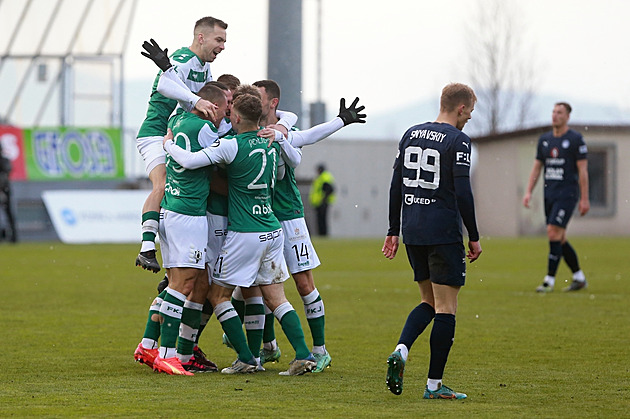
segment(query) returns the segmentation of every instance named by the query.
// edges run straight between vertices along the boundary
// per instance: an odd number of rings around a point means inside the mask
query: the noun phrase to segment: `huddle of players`
[[[262,363],[279,360],[280,354],[273,332],[273,316],[277,318],[297,354],[284,375],[297,375],[326,368],[331,360],[324,343],[324,306],[309,271],[320,264],[311,243],[303,216],[303,208],[293,171],[301,159],[300,146],[316,143],[349,123],[366,122],[356,99],[348,109],[342,99],[338,118],[305,131],[289,131],[297,119],[293,114],[276,112],[280,92],[276,82],[267,80],[233,90],[215,82],[206,83],[194,96],[186,82],[192,78],[178,65],[198,58],[184,47],[173,55],[174,66],[156,43],[144,45],[149,57],[163,70],[154,87],[160,95],[177,99],[182,106],[168,122],[169,131],[164,140],[166,177],[159,227],[163,265],[168,271],[169,284],[152,303],[144,336],[134,355],[135,359],[158,371],[179,375],[218,370],[196,345],[201,330],[211,314],[205,301],[209,301],[224,331],[224,339],[239,355],[231,367],[223,368],[222,373],[244,373],[264,370]],[[314,343],[312,352],[307,348],[298,316],[284,295],[283,282],[288,278],[285,256],[303,300]],[[227,98],[233,94],[231,109]],[[260,350],[265,333],[265,347]]]

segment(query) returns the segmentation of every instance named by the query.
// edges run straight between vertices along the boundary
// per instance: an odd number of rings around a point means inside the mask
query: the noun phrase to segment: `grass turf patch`
[[[264,416],[375,417],[446,414],[450,417],[549,417],[624,416],[630,407],[630,366],[626,352],[630,332],[628,300],[630,292],[630,242],[624,238],[572,238],[590,286],[574,294],[560,291],[571,279],[565,264],[560,267],[554,293],[535,294],[546,270],[547,243],[543,238],[482,240],[484,254],[468,270],[467,283],[460,293],[456,337],[445,372],[444,383],[469,395],[465,401],[429,401],[421,399],[429,363],[428,332],[421,335],[409,354],[403,394],[396,397],[385,388],[386,358],[394,347],[409,311],[420,302],[403,247],[394,262],[385,259],[380,252],[383,240],[350,240],[314,239],[322,264],[313,274],[326,306],[326,341],[333,365],[323,373],[296,377],[279,377],[294,355],[279,326],[275,327],[283,356],[278,364],[265,365],[267,372],[244,376],[227,376],[215,373],[182,378],[153,373],[145,366],[133,362],[133,351],[142,336],[148,310],[161,277],[134,267],[137,245],[65,245],[58,243],[24,243],[0,246],[0,264],[3,289],[0,308],[3,321],[5,355],[0,370],[0,416],[176,416],[215,415],[226,417]],[[201,338],[201,347],[221,368],[230,364],[236,355],[221,344],[221,328],[213,317]],[[301,318],[309,346],[312,342],[301,304],[291,279],[286,282],[286,293]]]

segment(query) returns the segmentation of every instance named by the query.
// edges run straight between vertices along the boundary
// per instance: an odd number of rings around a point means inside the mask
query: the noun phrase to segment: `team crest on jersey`
[[[566,140],[563,140],[562,144],[562,148],[567,149],[569,148],[570,144],[569,140],[565,139]]]
[[[550,155],[552,156],[550,157],[557,158],[559,155],[559,151],[557,147],[554,147],[551,151]]]

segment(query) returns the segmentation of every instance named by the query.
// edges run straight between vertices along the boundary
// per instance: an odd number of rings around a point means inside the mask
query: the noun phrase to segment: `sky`
[[[322,99],[326,102],[329,116],[335,116],[340,97],[360,97],[370,119],[384,115],[395,118],[398,111],[425,102],[435,102],[443,85],[455,81],[471,84],[468,57],[469,42],[476,37],[469,29],[480,9],[492,0],[360,0],[322,0]],[[551,99],[592,103],[603,108],[612,108],[630,116],[630,84],[627,77],[630,64],[630,39],[624,32],[630,12],[630,2],[623,0],[503,0],[517,11],[522,29],[519,34],[524,49],[514,53],[532,65],[536,77],[535,95]],[[212,65],[213,76],[231,72],[247,84],[266,77],[267,0],[195,1],[139,0],[130,32],[120,23],[114,29],[109,46],[115,49],[126,43],[124,73],[126,85],[125,122],[126,127],[139,127],[145,111],[149,90],[156,72],[155,64],[140,55],[142,42],[152,37],[171,51],[191,44],[194,21],[209,14],[228,23],[226,48]],[[317,0],[303,0],[303,83],[302,96],[305,107],[317,98],[316,79],[316,20]],[[43,51],[64,50],[72,36],[72,17],[78,17],[88,0],[71,0],[64,3],[57,21],[42,44]],[[38,47],[33,43],[46,28],[46,17],[52,13],[52,1],[34,0],[35,5],[11,52],[28,51]],[[86,25],[75,45],[75,51],[89,50],[102,35],[95,35],[106,23],[118,4],[118,0],[96,0]],[[4,0],[0,5],[0,14],[4,22],[17,22],[23,0]],[[11,26],[5,25],[0,31],[0,52],[6,52]],[[436,111],[419,110],[418,121],[410,120],[407,126],[433,118],[437,115]],[[589,119],[576,108],[574,118]],[[337,135],[356,135],[356,128]],[[549,116],[553,102],[549,102]]]

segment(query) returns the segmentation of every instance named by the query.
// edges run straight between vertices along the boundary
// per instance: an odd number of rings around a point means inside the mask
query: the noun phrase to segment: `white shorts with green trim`
[[[229,288],[240,286],[245,288],[256,285],[266,285],[284,282],[289,277],[283,253],[283,239],[282,228],[268,233],[245,233],[228,231],[223,247],[213,268],[212,281]]]

